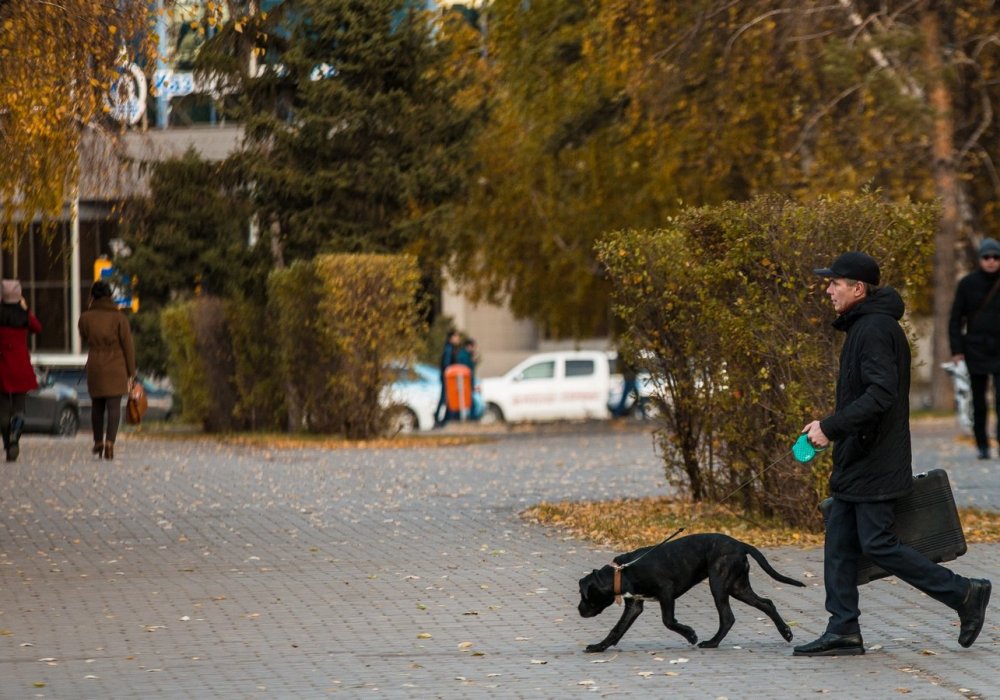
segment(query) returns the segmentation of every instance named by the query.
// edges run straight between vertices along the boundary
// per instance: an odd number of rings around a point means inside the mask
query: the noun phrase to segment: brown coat
[[[110,297],[91,301],[90,307],[82,313],[78,324],[82,340],[89,345],[86,367],[88,390],[92,397],[105,397],[122,396],[128,392],[128,380],[136,374],[136,368],[133,342],[128,320],[124,312],[120,311]]]

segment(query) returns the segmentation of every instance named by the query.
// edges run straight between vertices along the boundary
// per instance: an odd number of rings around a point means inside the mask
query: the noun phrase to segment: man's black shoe
[[[990,581],[985,579],[970,579],[970,587],[965,600],[958,610],[961,626],[959,642],[962,647],[970,647],[979,635],[985,620],[985,614],[989,601],[992,587]]]
[[[983,460],[989,459],[989,453],[988,448],[978,448],[978,459]]]
[[[843,635],[827,632],[815,641],[794,648],[793,656],[842,656],[863,655],[865,651],[861,634],[857,633]]]

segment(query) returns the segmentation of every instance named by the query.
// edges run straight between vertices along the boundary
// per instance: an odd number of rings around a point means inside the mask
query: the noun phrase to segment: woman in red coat
[[[7,461],[15,461],[19,455],[19,439],[23,430],[26,394],[38,386],[36,377],[30,362],[28,347],[28,334],[41,332],[41,324],[29,309],[26,301],[23,297],[20,282],[16,280],[1,280],[0,285],[0,372],[0,429]]]

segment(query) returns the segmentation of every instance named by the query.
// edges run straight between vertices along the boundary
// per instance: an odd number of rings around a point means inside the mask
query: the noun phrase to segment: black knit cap
[[[868,283],[878,286],[880,279],[880,270],[877,262],[870,256],[862,252],[854,251],[841,254],[828,268],[813,269],[815,274],[825,277],[850,279]]]

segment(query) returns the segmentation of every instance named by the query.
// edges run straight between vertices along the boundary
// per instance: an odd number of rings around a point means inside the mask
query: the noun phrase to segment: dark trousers
[[[0,431],[3,437],[3,446],[5,451],[9,445],[11,433],[11,421],[16,417],[20,417],[23,421],[26,405],[26,393],[0,393]]]
[[[441,377],[441,393],[438,404],[435,410],[434,419],[435,417],[435,423],[439,425],[445,423],[448,417],[447,402],[447,387],[444,374],[442,370]],[[442,408],[444,412],[442,416]]]
[[[1000,374],[970,374],[970,380],[973,408],[973,430],[977,446],[980,450],[988,449],[989,443],[987,432],[987,419],[988,413],[986,396],[989,379],[992,375],[994,392],[994,410],[997,421],[997,434],[1000,438],[1000,392],[998,388],[1000,384]]]
[[[26,405],[26,393],[0,393],[0,423],[6,426],[14,416],[24,416]]]
[[[633,395],[643,418],[646,418],[646,409],[644,400],[639,391],[638,383],[636,379],[624,379],[622,394],[619,402],[614,411],[614,416],[624,416],[628,414],[627,405],[629,399]]]
[[[121,422],[121,414],[122,396],[114,396],[110,397],[93,397],[91,417],[93,435],[95,443],[107,441],[113,443],[115,442],[119,426]],[[106,431],[105,437],[105,418],[107,418]]]
[[[862,554],[898,578],[949,607],[956,609],[961,605],[968,591],[969,581],[949,569],[933,562],[912,548],[902,543],[890,529],[894,521],[894,501],[856,503],[834,498],[827,520],[824,557],[824,578],[826,593],[826,609],[830,614],[827,631],[837,634],[851,634],[860,632],[859,618],[860,614],[857,579],[858,561]]]

